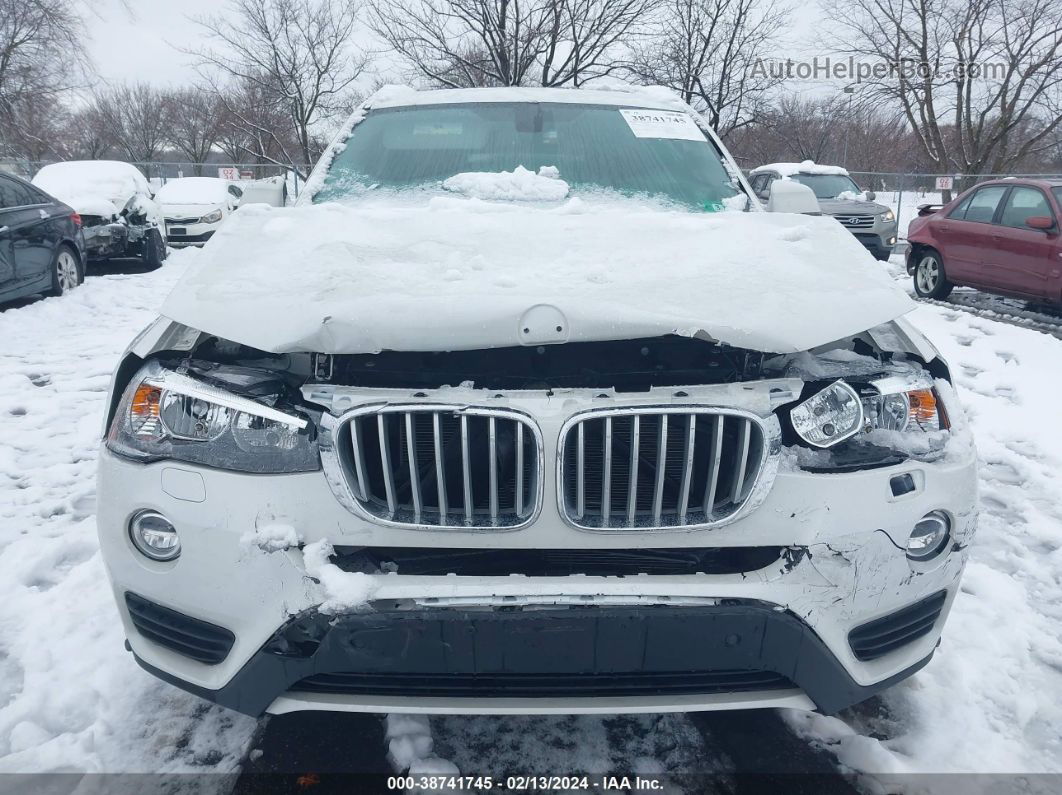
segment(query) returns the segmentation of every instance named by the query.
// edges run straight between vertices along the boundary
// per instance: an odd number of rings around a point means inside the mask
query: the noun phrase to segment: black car
[[[82,283],[85,271],[85,249],[80,217],[75,211],[28,182],[8,174],[0,173],[0,302],[40,293],[61,295]]]

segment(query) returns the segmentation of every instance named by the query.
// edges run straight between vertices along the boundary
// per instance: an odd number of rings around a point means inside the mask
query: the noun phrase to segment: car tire
[[[914,289],[917,296],[930,299],[941,300],[947,297],[955,286],[947,279],[941,255],[934,249],[926,248],[915,257],[915,264],[913,274]]]
[[[141,257],[149,270],[155,270],[160,267],[167,256],[167,248],[160,232],[156,229],[150,229],[144,239]]]
[[[51,266],[52,287],[46,293],[51,296],[60,296],[70,292],[84,282],[84,268],[79,255],[74,249],[67,245],[62,245],[57,250]]]

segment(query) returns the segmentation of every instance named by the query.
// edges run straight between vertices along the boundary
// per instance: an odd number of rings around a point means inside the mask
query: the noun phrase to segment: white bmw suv
[[[856,240],[830,218],[780,211],[817,209],[806,187],[783,184],[762,208],[725,148],[691,109],[660,90],[483,89],[423,92],[387,87],[354,113],[317,167],[297,208],[241,207],[190,266],[154,323],[133,342],[115,372],[99,470],[99,536],[130,649],[145,670],[206,699],[252,715],[308,709],[482,713],[671,711],[781,706],[837,711],[910,676],[931,659],[956,593],[975,526],[975,451],[944,360],[904,316],[913,306]]]

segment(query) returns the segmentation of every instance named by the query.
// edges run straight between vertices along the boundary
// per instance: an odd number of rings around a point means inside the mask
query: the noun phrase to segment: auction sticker
[[[690,116],[684,112],[657,110],[620,109],[620,112],[634,135],[639,138],[660,138],[699,141],[705,141],[705,136]]]

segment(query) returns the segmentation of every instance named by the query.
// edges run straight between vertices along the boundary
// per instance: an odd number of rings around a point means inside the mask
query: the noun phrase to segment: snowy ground
[[[198,251],[176,253],[159,272],[98,275],[69,297],[37,301],[0,311],[0,645],[0,771],[234,771],[249,747],[256,722],[209,706],[140,672],[126,652],[97,547],[94,522],[94,465],[107,379],[121,349],[151,318],[168,289]],[[928,668],[886,695],[836,719],[796,712],[784,715],[794,731],[835,753],[840,764],[882,780],[905,771],[1062,771],[1062,507],[1062,436],[1057,407],[1062,339],[947,307],[924,305],[912,315],[948,358],[974,427],[980,449],[982,521],[969,568],[937,656]],[[616,759],[642,759],[646,768],[713,770],[717,760],[684,715],[628,723],[647,726],[646,732],[618,733],[606,718],[552,719],[432,719],[436,750],[465,773],[512,770],[512,760],[535,760],[535,769],[570,769],[566,753],[603,768]],[[578,736],[578,747],[558,747],[553,738]],[[897,261],[890,271],[905,280]]]

